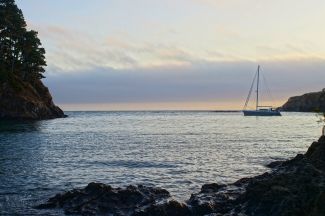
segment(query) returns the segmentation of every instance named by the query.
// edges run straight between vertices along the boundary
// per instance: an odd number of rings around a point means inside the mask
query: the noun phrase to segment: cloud
[[[112,35],[108,36],[102,40],[97,40],[83,33],[69,29],[65,29],[61,27],[51,26],[38,26],[40,36],[44,39],[47,52],[47,56],[49,67],[56,70],[49,70],[50,73],[57,72],[65,73],[74,72],[79,72],[98,68],[132,69],[140,68],[148,68],[160,66],[162,67],[179,66],[188,66],[195,62],[204,60],[204,57],[197,56],[191,52],[181,48],[168,44],[159,43],[139,42],[133,41],[129,42],[127,38],[119,37]]]
[[[276,105],[281,105],[289,96],[322,89],[325,74],[322,70],[325,66],[325,60],[307,47],[287,43],[285,46],[274,44],[256,46],[258,62],[248,57],[212,49],[203,50],[199,52],[166,43],[141,42],[129,39],[128,35],[118,36],[113,34],[98,40],[88,35],[74,30],[50,26],[35,28],[40,30],[40,37],[45,38],[49,65],[45,81],[51,90],[56,101],[60,104],[123,104],[132,103],[138,105],[151,103],[160,104],[164,103],[181,104],[188,106],[192,103],[208,103],[218,105],[230,104],[239,109],[245,98],[254,72],[258,63],[261,64],[274,94]],[[218,32],[236,38],[241,37],[227,28],[219,28]]]
[[[213,103],[217,106],[219,104],[236,104],[237,108],[241,106],[246,97],[252,78],[257,66],[257,62],[243,61],[241,62],[207,62],[194,64],[188,67],[159,67],[128,69],[96,68],[76,74],[72,73],[58,76],[50,73],[48,77],[45,81],[51,90],[57,103],[62,104],[104,104],[133,103],[137,104],[142,103],[177,103],[181,104],[196,103]],[[301,61],[291,61],[275,62],[269,61],[259,62],[262,66],[262,72],[266,77],[273,94],[276,105],[281,105],[288,97],[310,91],[315,91],[320,90],[324,87],[323,82],[325,78],[325,74],[321,68],[325,68],[325,61],[320,59],[310,59]],[[272,99],[265,97],[265,101]]]
[[[214,33],[221,46],[219,47],[212,44],[210,47],[199,46],[198,49],[179,43],[174,43],[167,40],[148,41],[144,40],[139,41],[126,33],[111,33],[105,36],[95,36],[78,30],[50,25],[39,25],[31,24],[31,27],[38,30],[41,38],[47,51],[47,57],[49,68],[56,68],[52,71],[63,73],[76,73],[97,68],[133,69],[140,68],[165,67],[188,67],[199,63],[210,62],[221,62],[228,61],[232,62],[241,61],[252,61],[257,59],[260,61],[270,61],[274,60],[279,61],[285,60],[286,61],[299,59],[322,58],[323,54],[316,50],[309,47],[306,43],[298,45],[293,43],[274,43],[268,44],[256,42],[251,44],[251,40],[229,27],[219,25],[215,28]],[[198,46],[201,42],[196,42]],[[208,44],[203,41],[202,44]],[[255,48],[256,52],[252,52]]]
[[[122,46],[122,42],[114,41],[110,43],[103,41],[98,41],[87,34],[73,30],[55,26],[38,26],[34,29],[38,29],[41,39],[43,39],[47,52],[47,59],[50,68],[56,68],[56,71],[67,72],[74,72],[82,70],[85,70],[97,67],[113,67],[118,68],[129,67],[137,65],[137,60],[127,52],[127,45]],[[111,46],[114,44],[115,42],[115,46]]]

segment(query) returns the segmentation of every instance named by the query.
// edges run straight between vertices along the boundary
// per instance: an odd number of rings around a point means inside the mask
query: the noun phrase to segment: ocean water
[[[51,215],[64,214],[60,211],[41,211],[33,209],[34,206],[45,201],[56,193],[65,191],[77,187],[83,187],[92,182],[101,182],[116,186],[125,186],[131,184],[139,184],[160,186],[170,191],[172,195],[179,200],[188,199],[191,193],[198,192],[203,184],[215,182],[220,183],[230,183],[241,178],[261,174],[269,169],[264,166],[272,161],[288,159],[299,153],[304,153],[313,140],[317,140],[320,134],[320,127],[314,114],[298,113],[284,113],[282,117],[245,117],[240,113],[190,112],[68,112],[69,118],[44,121],[22,123],[16,122],[0,122],[0,215],[12,214],[29,215]]]

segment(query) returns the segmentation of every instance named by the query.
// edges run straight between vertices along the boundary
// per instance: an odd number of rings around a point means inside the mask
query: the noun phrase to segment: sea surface
[[[256,175],[268,171],[265,165],[276,160],[282,160],[294,157],[297,153],[304,153],[310,144],[320,136],[320,126],[317,122],[316,114],[298,113],[283,113],[283,117],[244,117],[241,113],[193,112],[167,111],[169,112],[67,112],[69,118],[34,122],[0,122],[0,215],[51,215],[64,214],[60,211],[42,211],[36,210],[32,207],[43,202],[57,193],[77,187],[83,187],[92,182],[103,182],[117,187],[132,184],[138,184],[160,186],[170,191],[175,198],[182,201],[189,198],[191,193],[198,192],[203,184],[215,182],[220,183],[231,183],[241,178]]]

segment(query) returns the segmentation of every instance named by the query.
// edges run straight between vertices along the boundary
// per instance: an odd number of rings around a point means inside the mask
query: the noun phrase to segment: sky
[[[22,9],[29,28],[39,32],[39,36],[47,52],[46,56],[47,60],[46,77],[43,81],[49,87],[55,102],[65,110],[174,110],[178,109],[193,110],[208,110],[241,109],[246,99],[257,65],[261,65],[263,75],[267,83],[262,78],[262,99],[265,105],[280,106],[291,96],[319,90],[325,88],[325,30],[324,26],[325,14],[325,0],[158,0],[94,0],[90,1],[74,0],[16,0],[18,6]],[[269,88],[272,95],[266,94]]]

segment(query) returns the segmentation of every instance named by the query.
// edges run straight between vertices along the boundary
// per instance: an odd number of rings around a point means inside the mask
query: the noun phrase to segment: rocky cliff
[[[232,184],[226,185],[216,183],[204,185],[199,193],[194,194],[184,203],[173,200],[168,191],[158,188],[139,186],[130,186],[123,189],[119,188],[113,188],[107,185],[96,183],[92,183],[83,189],[76,189],[63,194],[59,194],[54,197],[49,199],[47,203],[37,206],[38,209],[59,208],[64,210],[66,214],[82,215],[151,216],[157,215],[166,216],[172,215],[187,216],[213,215],[218,216],[226,215],[231,216],[316,216],[325,215],[325,138],[323,135],[318,141],[313,143],[309,148],[306,154],[301,154],[290,160],[274,162],[269,165],[272,169],[268,172],[256,177],[242,179]]]
[[[65,117],[63,111],[58,107],[54,105],[51,95],[47,87],[39,80],[37,80],[32,84],[28,82],[25,82],[18,78],[14,78],[14,82],[0,82],[0,119],[28,120],[34,120],[49,119]]]
[[[282,106],[282,110],[284,111],[299,112],[310,112],[321,111],[325,112],[325,88],[323,91],[310,93],[305,94],[301,96],[297,96],[289,98],[288,102],[287,102]]]
[[[37,32],[28,28],[21,9],[19,9],[14,0],[0,0],[0,89],[0,120],[5,119],[22,119],[35,120],[56,118],[65,116],[61,109],[54,105],[53,101],[48,89],[44,86],[41,80],[44,76],[45,68],[47,65],[45,57],[45,51],[39,38]]]

